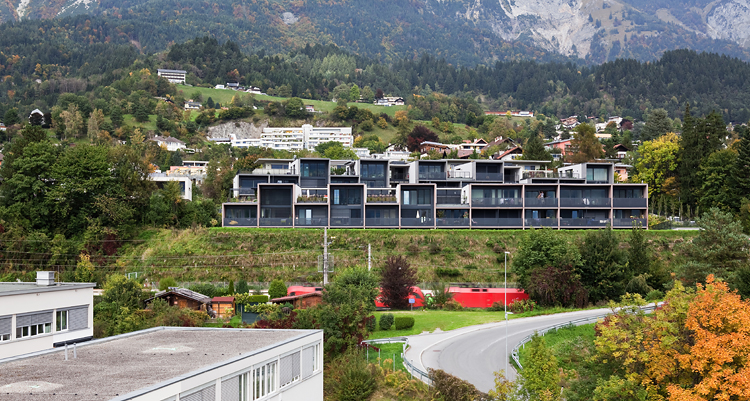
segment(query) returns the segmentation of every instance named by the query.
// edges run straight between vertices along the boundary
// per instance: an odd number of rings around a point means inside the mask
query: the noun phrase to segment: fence
[[[429,385],[432,385],[429,374],[414,366],[405,356],[405,352],[408,345],[408,337],[395,337],[393,338],[378,339],[362,341],[368,346],[375,344],[398,343],[403,343],[403,346],[401,356],[405,369],[412,377],[416,377],[420,380]]]
[[[597,321],[612,314],[608,313],[590,317],[577,319],[544,328],[544,329],[536,331],[537,334],[543,335],[550,331],[571,326],[576,326],[586,324]],[[531,341],[532,335],[528,335],[521,340],[512,350],[511,357],[514,362],[519,369],[524,369],[520,362],[519,354],[519,350],[524,347],[527,342]],[[657,306],[649,306],[640,308],[647,313],[653,311]]]

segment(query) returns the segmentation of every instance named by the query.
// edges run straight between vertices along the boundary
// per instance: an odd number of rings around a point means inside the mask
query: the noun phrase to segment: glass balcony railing
[[[408,227],[434,227],[434,219],[427,217],[422,218],[401,218],[401,226]]]
[[[479,181],[491,181],[502,182],[503,180],[503,174],[501,173],[483,173],[477,172],[476,175],[476,180]]]
[[[563,226],[569,227],[573,226],[578,227],[605,227],[610,221],[609,219],[585,218],[560,218],[560,225]]]
[[[224,227],[253,227],[257,226],[257,218],[224,218],[223,223]]]
[[[647,198],[613,198],[613,207],[618,208],[647,208]]]
[[[365,225],[368,227],[398,227],[399,223],[398,218],[365,218]]]
[[[384,203],[397,204],[398,202],[396,190],[368,190],[366,199],[367,203]]]
[[[641,227],[647,227],[647,219],[643,218],[614,218],[613,221],[613,227],[628,227],[628,228],[632,227],[633,223],[639,224],[640,222]]]
[[[446,178],[446,173],[444,172],[420,172],[419,175],[419,179],[422,180],[445,180]]]
[[[469,227],[470,223],[468,218],[437,218],[437,227]]]
[[[611,199],[607,198],[560,198],[560,207],[611,207]]]
[[[493,206],[500,207],[523,207],[523,198],[472,198],[472,206],[487,207]]]
[[[291,227],[293,223],[293,219],[291,218],[260,218],[260,226],[265,227],[283,227],[287,226]]]
[[[251,188],[232,188],[231,193],[234,200],[241,202],[257,202],[257,194],[255,189]]]
[[[523,220],[520,218],[473,218],[471,223],[473,227],[521,227],[523,224]]]
[[[295,221],[295,226],[311,226],[320,227],[325,226],[329,223],[327,218],[297,218]]]
[[[525,198],[525,207],[557,207],[558,203],[558,198]]]
[[[330,221],[330,226],[335,227],[333,226],[342,227],[359,227],[363,226],[363,218],[334,218],[332,217]]]
[[[558,224],[558,218],[527,218],[524,222],[525,226],[532,227],[556,227]]]
[[[471,172],[469,171],[449,171],[446,176],[450,179],[471,179]]]

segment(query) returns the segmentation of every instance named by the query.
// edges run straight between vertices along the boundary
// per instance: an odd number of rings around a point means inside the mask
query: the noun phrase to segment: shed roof
[[[216,297],[212,298],[212,302],[214,303],[221,302],[234,302],[235,298],[236,297],[230,296],[226,296],[222,297]]]
[[[292,301],[309,297],[318,297],[322,296],[322,292],[316,291],[314,292],[296,295],[288,296],[277,298],[272,299],[271,302],[275,303]]]
[[[200,302],[206,304],[211,303],[211,298],[207,296],[191,290],[183,288],[171,287],[167,290],[158,292],[152,297],[146,300],[146,303],[156,298],[163,298],[170,294],[172,294],[180,296]]]

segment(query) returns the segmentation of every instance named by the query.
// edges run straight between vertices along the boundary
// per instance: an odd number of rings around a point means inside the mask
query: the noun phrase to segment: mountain
[[[221,40],[233,39],[248,51],[285,52],[311,43],[334,44],[353,53],[385,61],[427,53],[446,58],[449,62],[470,65],[506,60],[529,59],[541,61],[582,59],[591,64],[627,57],[643,61],[656,59],[666,50],[682,48],[717,52],[750,60],[750,6],[747,0],[497,0],[409,0],[340,1],[328,0],[231,0],[223,2],[199,0],[5,0],[0,5],[0,22],[55,18],[83,14],[104,18],[121,29],[141,51],[161,51],[173,42],[181,42],[197,36],[211,35]]]

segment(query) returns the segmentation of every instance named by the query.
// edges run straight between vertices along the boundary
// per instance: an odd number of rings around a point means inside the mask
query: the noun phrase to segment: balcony
[[[617,227],[624,228],[622,227],[631,228],[634,222],[637,226],[640,222],[641,227],[648,227],[647,223],[647,219],[643,218],[619,218],[613,219],[613,227]]]
[[[525,207],[529,208],[533,207],[538,208],[557,207],[558,203],[558,198],[525,198]]]
[[[503,174],[501,173],[483,173],[477,172],[476,175],[476,180],[479,181],[488,181],[503,182]]]
[[[611,203],[611,198],[560,198],[560,207],[610,207]]]
[[[605,227],[611,220],[607,219],[581,218],[560,218],[560,226],[571,227]]]
[[[469,227],[469,218],[437,218],[437,227]]]
[[[463,203],[461,197],[461,189],[449,190],[445,190],[437,189],[437,205],[460,205]]]
[[[434,220],[431,218],[426,217],[422,218],[401,218],[401,226],[408,227],[434,227]]]
[[[328,226],[328,218],[299,218],[295,220],[295,226],[302,227],[306,226],[319,227]]]
[[[265,227],[292,227],[293,218],[260,218],[260,226]]]
[[[253,170],[252,174],[261,175],[294,175],[295,173],[293,169],[273,169],[260,168]]]
[[[376,204],[397,204],[398,202],[396,190],[368,190],[367,195],[366,202]]]
[[[647,198],[613,198],[613,207],[618,208],[641,208],[645,209],[647,206]]]
[[[450,179],[464,179],[469,180],[473,177],[471,177],[471,172],[469,171],[449,171],[446,176]]]
[[[232,198],[240,202],[257,202],[257,194],[255,189],[251,188],[232,188]]]
[[[481,207],[523,207],[523,198],[472,198],[472,206]]]
[[[389,180],[393,183],[405,183],[409,182],[409,174],[392,174]]]
[[[223,218],[223,227],[257,227],[257,218]]]
[[[363,227],[363,218],[334,218],[332,217],[330,221],[330,227]]]
[[[523,170],[522,173],[522,179],[539,178],[559,178],[558,173],[552,170]]]
[[[305,203],[306,204],[328,204],[328,199],[327,195],[302,195],[297,197],[296,203],[301,204]]]
[[[523,220],[520,218],[473,218],[472,221],[472,227],[521,227],[523,224]]]
[[[558,223],[558,218],[527,218],[524,222],[525,226],[530,227],[557,227]]]
[[[420,172],[419,175],[419,180],[446,180],[446,173],[444,172]]]
[[[365,225],[368,227],[398,227],[399,223],[398,218],[365,218]]]

